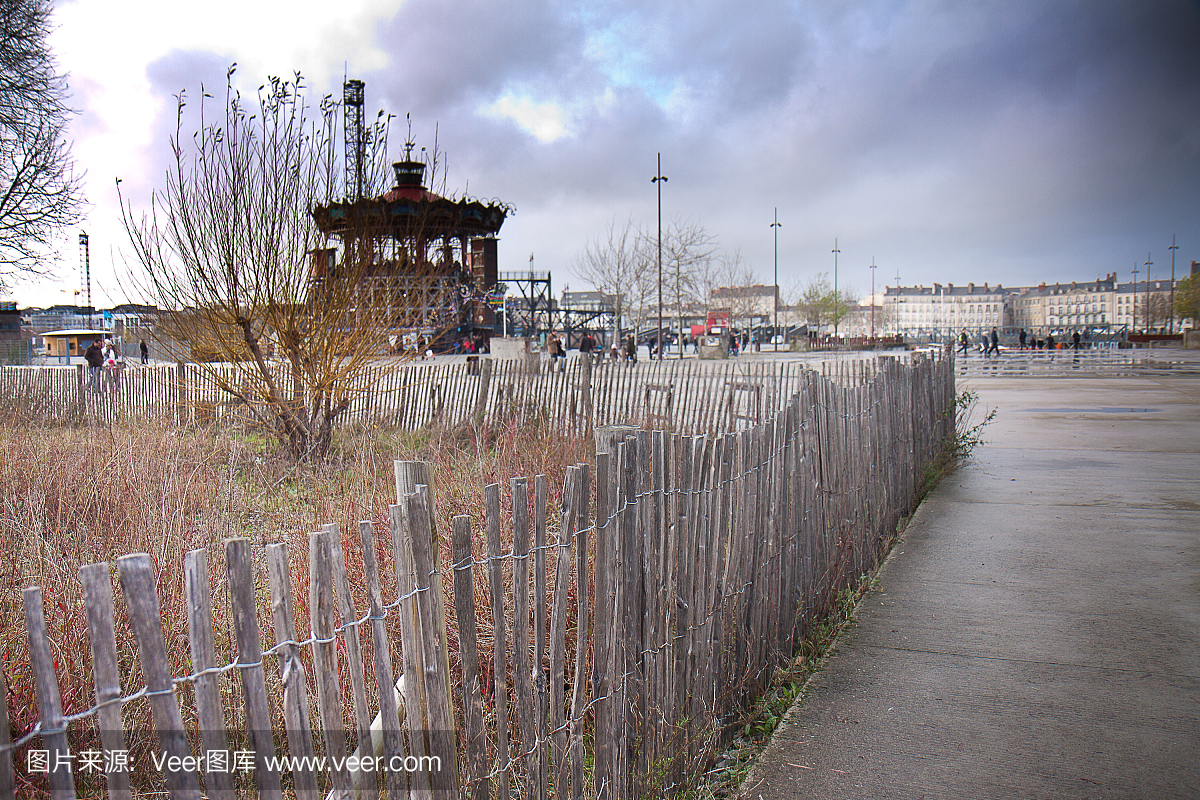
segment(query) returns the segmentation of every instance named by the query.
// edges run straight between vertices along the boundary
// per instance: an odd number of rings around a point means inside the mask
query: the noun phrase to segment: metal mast
[[[837,338],[840,306],[840,299],[838,293],[838,255],[841,251],[838,247],[838,241],[835,236],[835,246],[832,251],[835,257],[834,272],[834,292],[833,299],[834,303],[833,307],[834,325],[834,337],[835,343]]]
[[[1175,242],[1175,234],[1172,235],[1172,244],[1169,249],[1171,252],[1171,279],[1169,315],[1168,314],[1169,324],[1168,333],[1174,334],[1174,316],[1175,312],[1174,305],[1175,273],[1175,252],[1178,248]]]
[[[658,153],[656,176],[651,181],[657,185],[658,205],[658,252],[657,259],[658,281],[658,329],[656,345],[661,359],[663,332],[663,308],[662,285],[662,215],[661,192],[662,185],[669,179],[661,173],[661,153]]]
[[[1145,314],[1147,333],[1151,333],[1150,327],[1152,322],[1150,286],[1150,280],[1151,272],[1150,268],[1153,264],[1150,251],[1148,257],[1145,263],[1146,269],[1146,302],[1147,306]]]
[[[875,278],[877,267],[875,263],[875,259],[873,256],[872,263],[870,266],[872,277],[871,304],[871,336],[872,342],[874,342],[875,336]]]
[[[86,292],[86,296],[88,320],[88,327],[90,328],[94,326],[90,273],[89,237],[86,231],[81,231],[79,235],[79,241],[81,265],[84,273],[84,281]]]
[[[362,199],[365,193],[366,157],[366,141],[364,125],[364,81],[351,79],[344,82],[343,91],[345,170],[346,192],[346,201],[352,202]]]
[[[1132,272],[1133,276],[1133,312],[1131,333],[1136,333],[1136,328],[1137,282],[1138,282],[1137,278],[1139,271],[1137,262],[1135,261]]]
[[[778,348],[778,307],[779,303],[778,290],[778,230],[781,225],[778,221],[777,214],[777,207],[774,208],[774,221],[770,226],[774,232],[774,273],[773,302],[774,312],[772,337],[773,351],[777,352]]]

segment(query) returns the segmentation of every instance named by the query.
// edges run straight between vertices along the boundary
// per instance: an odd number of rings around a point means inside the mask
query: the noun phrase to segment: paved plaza
[[[1181,363],[1171,370],[1152,367],[1109,378],[1098,368],[1072,378],[1070,360],[1045,377],[989,377],[968,366],[959,383],[1000,413],[973,460],[943,482],[922,505],[848,630],[741,788],[742,796],[759,800],[806,798],[1200,798],[1200,381],[1194,355],[1177,351],[1138,354]]]

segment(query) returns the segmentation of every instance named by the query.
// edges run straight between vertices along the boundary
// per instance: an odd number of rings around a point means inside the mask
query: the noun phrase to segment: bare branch
[[[15,0],[0,4],[0,286],[15,276],[45,274],[46,251],[55,232],[78,221],[82,197],[79,179],[73,172],[70,150],[64,136],[69,110],[65,103],[66,79],[58,74],[48,44],[50,4],[47,0]]]

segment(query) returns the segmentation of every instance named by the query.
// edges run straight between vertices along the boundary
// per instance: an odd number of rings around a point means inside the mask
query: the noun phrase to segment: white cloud
[[[480,108],[480,112],[489,117],[512,120],[523,130],[543,143],[551,143],[570,134],[567,120],[567,112],[560,104],[552,102],[538,102],[527,96],[504,94],[494,102]]]

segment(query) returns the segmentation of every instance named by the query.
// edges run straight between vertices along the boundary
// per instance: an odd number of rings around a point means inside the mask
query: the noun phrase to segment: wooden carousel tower
[[[349,179],[346,199],[313,209],[313,217],[320,231],[338,244],[336,248],[315,252],[312,273],[313,295],[316,299],[335,282],[353,284],[363,307],[387,310],[383,315],[372,315],[395,332],[416,330],[441,340],[491,333],[496,321],[487,300],[497,285],[497,234],[513,207],[497,200],[483,201],[467,197],[455,199],[440,196],[424,186],[427,164],[413,158],[414,142],[406,141],[404,160],[393,163],[394,187],[377,197],[357,197]],[[362,166],[351,167],[348,158],[348,168],[359,174]],[[361,188],[360,177],[351,180]]]

